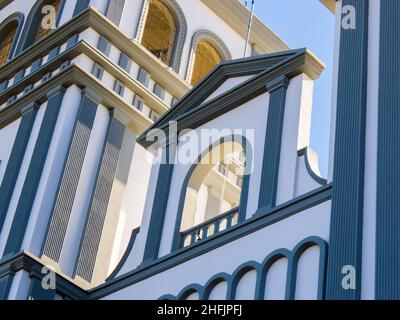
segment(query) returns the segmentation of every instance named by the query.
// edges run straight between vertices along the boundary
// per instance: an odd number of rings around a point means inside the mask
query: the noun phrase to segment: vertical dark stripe
[[[64,168],[52,214],[52,216],[44,245],[43,254],[50,258],[54,261],[58,262],[59,260],[70,216],[74,202],[79,181],[95,117],[98,103],[95,97],[88,95],[89,91],[85,90],[83,92],[75,126]]]
[[[275,206],[276,202],[277,187],[278,181],[279,167],[281,148],[282,137],[287,89],[290,81],[284,76],[274,80],[266,85],[270,94],[267,127],[266,131],[263,161],[261,181],[258,209],[265,208],[271,208]]]
[[[160,165],[154,199],[148,231],[143,260],[144,263],[150,262],[156,259],[158,255],[162,234],[170,189],[173,171],[174,167],[173,160],[169,158],[169,151],[171,147],[168,146],[164,151],[166,161],[161,164]]]
[[[363,213],[364,185],[365,139],[367,80],[368,20],[369,0],[343,0],[343,6],[349,5],[355,7],[356,19],[356,29],[341,29],[340,46],[336,130],[333,181],[333,194],[331,214],[330,239],[330,247],[328,260],[327,299],[345,300],[360,299],[361,288],[361,269]],[[342,287],[342,281],[345,275],[341,273],[344,266],[351,266],[355,268],[356,274],[356,289],[346,289]]]
[[[110,19],[115,25],[119,26],[123,11],[125,2],[125,0],[109,0],[107,11],[106,15],[108,19]]]
[[[7,300],[9,295],[9,291],[10,291],[14,276],[14,274],[7,274],[7,275],[0,277],[0,301]]]
[[[39,106],[37,103],[33,103],[22,110],[22,117],[19,125],[18,130],[13,146],[2,182],[0,188],[0,230],[1,232],[8,210],[9,206],[15,186],[20,170],[21,165],[24,157],[27,145],[28,144],[32,129],[37,114],[37,110]]]
[[[103,228],[106,216],[110,197],[122,145],[123,138],[126,126],[114,117],[112,117],[110,123],[101,163],[97,178],[96,185],[92,198],[87,221],[83,234],[80,251],[78,255],[77,268],[77,275],[89,282],[91,282]]]
[[[399,74],[400,66],[400,57],[399,53],[400,43],[400,0],[381,0],[380,33],[380,60],[379,83],[378,136],[377,197],[376,262],[376,299],[400,299],[400,191],[400,166],[399,162],[400,156],[399,138],[400,134],[400,92],[399,88],[400,78]]]
[[[83,11],[89,7],[90,0],[77,0],[76,3],[73,14],[73,18],[74,17],[78,15]]]
[[[42,122],[26,177],[24,183],[19,200],[11,228],[4,251],[4,256],[18,252],[21,248],[31,211],[47,156],[63,99],[65,91],[65,87],[61,85],[52,89],[48,94],[48,101],[45,113]]]

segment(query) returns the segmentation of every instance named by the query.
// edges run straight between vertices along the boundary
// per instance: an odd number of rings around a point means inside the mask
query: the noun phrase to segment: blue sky
[[[264,22],[288,44],[292,49],[306,47],[325,63],[327,67],[320,78],[315,82],[314,93],[312,130],[311,135],[311,146],[319,155],[319,163],[322,175],[326,177],[328,164],[329,137],[330,121],[332,68],[334,37],[334,15],[317,0],[255,0],[255,14]],[[249,7],[252,0],[249,0]]]

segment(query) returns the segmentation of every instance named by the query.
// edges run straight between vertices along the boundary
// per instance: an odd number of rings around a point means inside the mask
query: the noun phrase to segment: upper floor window
[[[168,65],[170,66],[174,47],[177,29],[173,16],[167,7],[159,0],[151,0],[142,38],[142,45],[146,47],[152,54]]]
[[[61,4],[62,0],[50,0],[52,1],[48,1],[44,2],[39,11],[37,14],[43,14],[42,10],[45,5],[54,7],[55,12],[55,16],[51,17],[50,15],[48,21],[44,21],[40,19],[38,19],[38,24],[34,27],[36,27],[36,31],[34,39],[32,44],[36,43],[50,33],[50,31],[54,28],[56,23],[56,19],[59,13],[61,6]],[[46,23],[49,22],[51,23]]]
[[[214,33],[208,30],[199,30],[193,35],[187,71],[186,80],[192,84],[193,86],[197,84],[215,67],[222,62],[231,59],[231,55],[229,50],[222,39],[220,38]]]
[[[184,187],[183,211],[181,217],[179,234],[180,233],[179,247],[185,247],[210,237],[220,232],[238,224],[243,218],[243,213],[246,209],[241,206],[248,202],[242,199],[247,199],[247,189],[243,187],[245,178],[249,180],[249,176],[245,171],[246,161],[244,154],[245,150],[241,141],[232,140],[228,140],[213,147],[204,155],[199,163],[193,167],[187,178],[187,183]]]
[[[4,65],[8,60],[11,52],[15,37],[17,33],[18,26],[18,22],[14,20],[7,25],[1,30],[0,31],[2,38],[1,36],[0,45],[0,66]]]
[[[220,55],[213,45],[206,41],[199,41],[196,50],[194,60],[195,58],[194,64],[191,81],[191,85],[195,85],[201,80],[217,65],[221,63],[222,59]]]

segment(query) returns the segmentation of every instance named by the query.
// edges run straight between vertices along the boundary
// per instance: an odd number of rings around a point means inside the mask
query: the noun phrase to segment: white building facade
[[[249,12],[239,1],[233,0],[38,0],[5,0],[0,4],[0,299],[207,299],[396,299],[400,293],[398,240],[397,205],[397,120],[400,115],[396,107],[399,59],[395,53],[400,10],[397,0],[322,0],[336,17],[330,160],[328,179],[320,178],[317,155],[309,148],[312,106],[313,84],[325,67],[308,49],[292,50],[258,19],[254,20],[247,57],[243,58]],[[54,275],[56,287],[44,288],[43,281]]]

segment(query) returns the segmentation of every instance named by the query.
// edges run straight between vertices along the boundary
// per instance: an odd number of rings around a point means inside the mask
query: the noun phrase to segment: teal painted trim
[[[35,259],[23,252],[20,252],[14,255],[9,256],[0,260],[0,279],[4,277],[16,275],[15,274],[20,271],[26,271],[31,279],[36,279],[41,280],[47,275],[42,273],[42,268],[45,266],[39,262]],[[87,300],[87,293],[76,285],[60,275],[56,274],[56,293],[62,297],[66,299],[81,300]]]
[[[181,291],[177,296],[176,300],[185,300],[192,294],[197,293],[200,299],[203,295],[203,288],[201,285],[197,284],[192,284],[188,286],[187,286],[183,289]]]
[[[41,23],[41,8],[47,3],[51,0],[37,0],[35,4],[32,7],[27,18],[22,35],[21,39],[19,41],[17,49],[16,54],[19,54],[35,43],[33,43],[36,33],[37,28],[38,30],[39,23]],[[59,10],[57,14],[56,23],[56,27],[58,27],[63,11],[65,4],[66,0],[62,0]]]
[[[98,250],[106,217],[111,194],[121,150],[125,129],[125,125],[111,114],[109,128],[107,134],[102,153],[101,163],[99,167],[93,192],[90,203],[86,221],[81,240],[81,243],[76,264],[76,274],[87,281],[91,282],[97,258]]]
[[[13,146],[2,182],[0,186],[0,231],[1,231],[8,212],[9,206],[20,170],[22,162],[24,157],[31,133],[34,122],[35,121],[39,104],[35,102],[22,109],[22,116]]]
[[[216,286],[222,282],[227,282],[226,300],[236,300],[237,286],[244,275],[251,271],[256,271],[256,279],[254,297],[255,300],[265,300],[266,281],[268,273],[272,265],[281,259],[287,259],[288,264],[287,269],[285,291],[285,300],[295,300],[296,283],[299,260],[304,252],[311,247],[316,246],[320,249],[319,253],[318,285],[317,300],[325,300],[326,268],[326,264],[328,252],[328,246],[326,241],[319,237],[315,236],[311,236],[299,242],[292,251],[283,248],[275,250],[268,255],[262,263],[252,261],[246,262],[241,265],[230,275],[226,273],[219,273],[215,275],[203,286],[196,284],[192,284],[185,287],[176,297],[169,294],[162,297],[168,297],[172,300],[185,300],[191,294],[197,292],[200,300],[209,300],[210,293]]]
[[[289,84],[289,80],[285,75],[272,81],[267,84],[267,89],[270,93],[269,100],[267,127],[265,137],[264,154],[263,159],[260,190],[258,208],[273,208],[276,204],[276,197],[277,193],[279,169],[283,128],[286,100],[286,95]]]
[[[47,290],[43,289],[41,280],[36,278],[32,278],[30,284],[27,300],[33,300],[44,301],[55,300],[56,294],[55,290],[49,289]]]
[[[229,274],[225,273],[219,273],[211,278],[206,284],[204,287],[203,294],[200,300],[209,300],[210,295],[213,289],[218,285],[223,282],[226,282],[227,284],[226,300],[230,299],[229,298],[229,294],[230,282],[231,277]]]
[[[400,300],[400,254],[399,250],[400,240],[400,218],[399,214],[400,200],[400,187],[399,178],[400,174],[399,161],[400,112],[399,107],[400,100],[399,79],[400,62],[399,58],[400,38],[400,2],[395,0],[382,0],[380,11],[380,50],[379,83],[378,126],[377,176],[376,221],[376,259],[375,282],[375,298],[381,300]]]
[[[298,151],[298,155],[299,157],[304,156],[305,158],[305,163],[307,171],[311,178],[319,184],[321,185],[325,185],[328,183],[327,180],[328,179],[323,178],[314,172],[312,168],[311,167],[308,155],[308,147],[307,147]]]
[[[171,183],[174,167],[174,160],[169,158],[169,150],[174,146],[167,146],[164,151],[164,157],[168,160],[160,165],[155,193],[153,205],[144,253],[143,264],[151,263],[151,262],[157,259],[162,235],[165,217],[170,190]]]
[[[80,105],[75,120],[72,136],[70,139],[66,157],[63,164],[62,174],[58,184],[56,193],[46,234],[43,244],[42,254],[50,258],[55,262],[59,261],[64,241],[78,186],[84,161],[86,154],[99,102],[99,98],[91,89],[87,88],[82,91]]]
[[[90,1],[91,0],[78,0],[76,3],[73,13],[73,17],[77,16],[78,15],[89,7]]]
[[[176,251],[182,247],[182,238],[181,227],[186,196],[187,188],[194,171],[198,165],[197,164],[193,164],[186,175],[185,179],[182,186],[175,225],[173,241],[171,251]],[[197,163],[201,163],[202,159],[217,146],[224,142],[230,142],[235,141],[241,144],[245,153],[246,160],[245,165],[251,167],[253,160],[253,150],[250,148],[251,144],[244,136],[236,135],[223,137],[206,148],[197,159]],[[246,218],[249,187],[250,175],[245,175],[243,179],[239,209],[239,216],[238,223],[243,222]]]
[[[262,212],[245,221],[240,225],[231,228],[218,234],[214,237],[208,239],[202,243],[178,250],[153,262],[153,263],[139,266],[137,269],[120,276],[94,289],[89,291],[90,298],[95,299],[99,299],[112,293],[144,280],[150,277],[170,269],[185,262],[200,256],[250,234],[283,220],[312,207],[314,207],[331,199],[332,184],[319,188],[279,206]]]
[[[256,291],[255,300],[265,300],[265,296],[266,284],[267,276],[270,269],[274,263],[281,259],[287,259],[288,266],[287,269],[287,274],[286,278],[289,279],[290,275],[290,271],[289,264],[292,256],[291,252],[287,249],[278,249],[270,253],[267,257],[262,263],[260,267],[260,272],[256,287]],[[289,292],[288,281],[286,281],[285,299],[289,299]]]
[[[178,300],[172,295],[169,294],[165,295],[159,298],[158,300],[163,301],[173,301]]]
[[[260,266],[261,266],[258,262],[252,261],[250,261],[238,267],[233,273],[231,277],[231,280],[229,284],[228,296],[228,300],[238,300],[236,299],[237,291],[237,287],[239,283],[243,276],[249,272],[254,271],[256,272],[256,283],[255,288],[254,299],[257,299],[257,283],[261,280],[259,279],[260,275]]]
[[[121,270],[123,266],[124,266],[132,251],[137,237],[140,232],[140,228],[135,228],[132,232],[129,242],[124,254],[121,259],[119,263],[112,273],[111,274],[105,281],[109,281],[115,278]]]
[[[337,110],[333,176],[333,194],[331,214],[330,239],[330,246],[328,264],[327,299],[332,300],[357,300],[361,298],[362,233],[363,219],[365,143],[366,109],[368,58],[368,24],[369,0],[343,0],[343,6],[349,5],[354,6],[356,14],[356,29],[341,29],[338,84]],[[342,286],[342,267],[352,265],[356,271],[356,289],[345,290]]]
[[[0,277],[0,301],[3,301],[8,299],[9,294],[14,277],[14,273],[13,273]]]
[[[23,27],[24,21],[24,14],[20,12],[16,12],[9,16],[0,23],[0,33],[2,32],[4,27],[5,27],[10,23],[16,20],[18,24],[17,31],[14,37],[12,46],[8,56],[8,60],[9,59],[13,58],[20,35]]]
[[[289,267],[290,271],[289,270],[290,277],[288,283],[289,300],[295,300],[295,293],[297,277],[297,271],[299,260],[305,251],[311,247],[316,246],[320,248],[319,257],[318,287],[317,298],[319,300],[325,300],[326,282],[327,254],[328,256],[328,245],[326,241],[318,237],[310,237],[305,239],[300,243],[296,246],[292,252],[292,256]]]
[[[26,229],[39,184],[56,124],[66,88],[61,85],[52,89],[48,94],[48,102],[31,160],[18,203],[17,207],[8,237],[3,256],[14,254],[20,250],[25,234]]]

